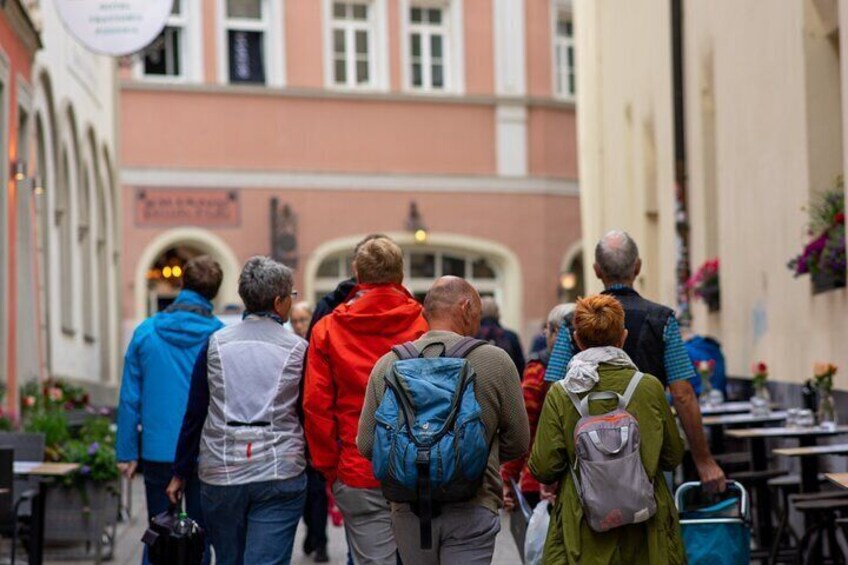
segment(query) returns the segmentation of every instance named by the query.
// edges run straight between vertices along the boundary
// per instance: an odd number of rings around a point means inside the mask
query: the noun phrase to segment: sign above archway
[[[173,0],[54,0],[58,13],[68,31],[86,48],[96,53],[114,56],[123,56],[137,52],[148,46],[161,32],[172,9]]]

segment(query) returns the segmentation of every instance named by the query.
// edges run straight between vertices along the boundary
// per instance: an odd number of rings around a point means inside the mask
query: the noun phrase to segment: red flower
[[[844,224],[845,220],[845,216],[843,212],[840,212],[835,214],[833,219],[835,224],[839,225]]]

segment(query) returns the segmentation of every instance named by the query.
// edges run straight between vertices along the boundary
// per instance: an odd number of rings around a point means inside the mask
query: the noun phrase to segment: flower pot
[[[818,294],[832,290],[846,287],[846,279],[844,274],[840,276],[824,272],[819,272],[812,274],[813,293]]]
[[[118,483],[95,483],[87,480],[82,486],[57,484],[50,485],[47,490],[45,504],[45,542],[78,542],[86,544],[95,550],[95,556],[102,556],[104,534],[113,541],[119,506]],[[110,557],[113,548],[109,547],[108,552]]]
[[[706,287],[701,289],[700,293],[703,300],[707,306],[709,312],[717,312],[721,310],[720,293],[720,289],[717,285],[712,287]]]

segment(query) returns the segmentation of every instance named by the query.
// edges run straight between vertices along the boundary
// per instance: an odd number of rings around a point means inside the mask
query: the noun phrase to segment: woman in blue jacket
[[[220,265],[207,255],[191,259],[184,267],[182,290],[172,305],[140,324],[136,330],[126,352],[118,412],[117,457],[121,472],[131,479],[141,460],[143,468],[149,517],[165,512],[169,506],[166,489],[171,478],[178,436],[186,409],[192,370],[199,353],[206,345],[211,334],[224,326],[213,314],[212,300],[217,295],[223,276]],[[186,488],[186,508],[189,515],[202,523],[199,484],[195,478]]]

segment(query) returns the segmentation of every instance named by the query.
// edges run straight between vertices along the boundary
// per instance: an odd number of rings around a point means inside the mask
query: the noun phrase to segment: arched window
[[[36,256],[35,260],[35,281],[38,305],[39,327],[40,359],[45,363],[49,358],[49,342],[48,338],[50,309],[47,307],[49,294],[48,282],[50,220],[48,208],[48,199],[52,193],[54,185],[54,174],[52,160],[52,153],[48,154],[48,141],[44,118],[41,113],[36,113],[35,120],[36,144],[36,169],[41,185],[41,190],[35,194],[34,201],[36,234],[35,239]],[[46,374],[46,367],[42,367],[42,374]]]
[[[102,178],[99,174],[96,181],[98,197],[96,201],[97,216],[96,245],[96,278],[100,290],[98,294],[99,311],[98,322],[98,336],[100,341],[101,373],[101,379],[107,383],[110,379],[109,371],[111,367],[111,345],[109,325],[109,321],[112,314],[112,296],[110,292],[112,285],[112,270],[110,266],[107,236],[109,232],[108,210],[109,206],[109,198]]]
[[[83,334],[85,339],[90,342],[94,341],[94,309],[93,298],[94,294],[92,228],[91,207],[91,197],[94,179],[89,163],[83,165],[82,180],[78,193],[79,202],[78,225],[78,242],[80,247],[82,296],[82,312]]]
[[[74,334],[73,313],[72,243],[74,239],[71,226],[70,202],[69,195],[74,178],[71,170],[69,150],[68,146],[63,146],[61,150],[60,164],[61,176],[60,185],[57,186],[55,202],[55,220],[58,229],[60,272],[60,313],[62,330],[68,334]]]
[[[404,248],[404,284],[415,297],[422,302],[433,282],[439,277],[450,275],[466,278],[483,296],[494,296],[499,302],[502,298],[504,281],[498,261],[492,257],[473,252],[446,248],[414,245]],[[340,280],[351,277],[353,256],[349,251],[327,256],[318,267],[315,285],[315,303],[334,289]]]
[[[558,297],[560,302],[575,302],[578,297],[585,296],[585,267],[583,257],[583,251],[582,242],[578,241],[573,243],[563,257],[560,265],[558,291]]]

